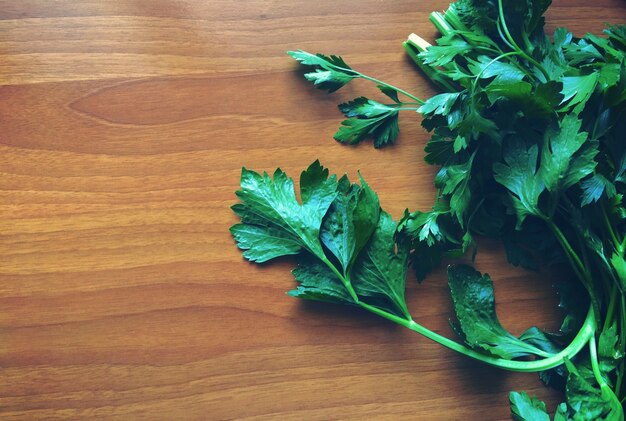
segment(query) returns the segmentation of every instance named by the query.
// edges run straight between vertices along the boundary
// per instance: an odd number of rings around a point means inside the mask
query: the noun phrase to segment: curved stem
[[[359,302],[359,306],[369,311],[412,330],[454,351],[474,359],[496,367],[511,371],[520,372],[533,372],[542,371],[553,368],[562,364],[564,360],[573,358],[587,343],[594,334],[595,330],[595,318],[592,310],[590,309],[584,322],[582,327],[576,336],[568,346],[560,352],[549,357],[531,361],[524,361],[508,360],[483,354],[454,341],[428,329],[412,320],[404,319],[362,302]]]
[[[505,20],[504,17],[503,5],[503,1],[502,0],[498,0],[498,8],[500,20],[501,25],[504,32],[508,41],[513,48],[518,50],[522,50],[520,48],[510,33]]]
[[[492,65],[500,60],[500,59],[516,55],[523,56],[523,54],[518,51],[512,51],[505,53],[501,54],[490,61],[482,68],[480,72],[476,75],[472,84],[472,92],[475,92],[476,86],[480,78],[485,71]],[[520,69],[526,73],[528,72],[524,69]]]
[[[550,79],[549,75],[543,66],[523,50],[518,45],[510,33],[505,20],[503,8],[503,0],[498,0],[499,21],[510,44],[509,46],[518,51],[523,55],[523,57],[538,68],[546,79],[546,81]]]
[[[592,371],[597,382],[602,388],[607,386],[606,382],[603,377],[600,370],[599,365],[598,359],[596,341],[594,334],[589,341],[590,359],[591,361]]]
[[[362,78],[378,84],[381,85],[388,87],[404,95],[409,98],[413,99],[415,101],[420,104],[424,104],[426,102],[421,99],[403,90],[392,85],[382,81],[374,78],[357,72],[358,75]]]
[[[441,335],[415,322],[411,317],[406,308],[403,309],[406,319],[359,300],[349,278],[341,273],[325,256],[322,260],[342,282],[357,306],[416,332],[454,351],[484,363],[510,371],[521,372],[532,372],[543,371],[561,365],[565,359],[570,359],[580,351],[594,335],[596,326],[594,311],[591,307],[583,324],[577,335],[567,347],[558,353],[545,358],[529,361],[509,360],[491,356],[481,353]]]

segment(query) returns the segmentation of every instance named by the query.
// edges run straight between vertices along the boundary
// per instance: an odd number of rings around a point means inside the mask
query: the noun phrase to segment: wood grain
[[[429,208],[433,195],[432,170],[421,161],[421,149],[427,138],[411,115],[403,118],[398,146],[375,152],[370,146],[344,147],[330,140],[340,118],[334,104],[372,88],[361,83],[331,97],[308,87],[283,51],[297,48],[341,54],[356,67],[425,97],[433,92],[403,55],[400,43],[410,31],[435,36],[427,20],[428,11],[445,9],[444,1],[380,1],[194,0],[118,0],[114,1],[0,0],[0,396],[0,419],[245,419],[249,420],[404,419],[508,419],[507,391],[521,388],[546,399],[551,409],[562,397],[542,387],[535,375],[505,374],[462,358],[422,338],[363,313],[297,301],[284,295],[293,285],[290,259],[262,267],[244,263],[227,230],[236,220],[230,210],[242,165],[262,171],[280,166],[294,176],[317,157],[335,172],[355,175],[358,168],[380,196],[383,206],[397,218],[405,208]],[[485,243],[476,265],[494,277],[501,319],[515,333],[533,324],[552,329],[559,321],[548,277],[531,275],[507,266],[497,244]],[[601,31],[604,21],[625,21],[626,5],[620,0],[557,0],[548,15],[550,28],[566,25],[578,34]],[[441,272],[419,286],[409,280],[409,304],[416,320],[449,336],[450,301]]]

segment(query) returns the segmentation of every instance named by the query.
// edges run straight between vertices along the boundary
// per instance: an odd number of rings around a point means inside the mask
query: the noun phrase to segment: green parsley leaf
[[[452,215],[456,216],[462,228],[464,225],[465,217],[471,201],[471,195],[469,187],[473,162],[475,156],[474,152],[466,162],[456,165],[448,165],[441,168],[435,179],[435,186],[440,189],[442,194],[450,196],[450,210]]]
[[[531,398],[525,391],[519,392],[512,391],[509,395],[509,398],[511,406],[511,413],[514,420],[519,421],[551,421],[546,409],[545,403],[534,397]]]
[[[404,218],[402,222],[401,229],[408,233],[410,237],[416,238],[419,242],[424,242],[429,246],[433,246],[435,243],[443,240],[443,233],[437,220],[442,216],[448,215],[450,212],[450,208],[441,203],[437,203],[430,212],[425,212],[417,211]]]
[[[377,85],[377,88],[384,94],[394,101],[394,102],[399,104],[401,102],[398,97],[398,93],[397,90],[385,85]]]
[[[449,114],[452,108],[459,98],[461,94],[460,92],[458,93],[447,93],[436,95],[427,100],[418,110],[419,113],[423,115],[440,115],[445,116]]]
[[[437,41],[438,46],[431,46],[427,48],[427,50],[418,54],[425,64],[435,66],[443,66],[449,63],[458,56],[467,53],[472,49],[471,45],[464,40],[453,34],[441,37]]]
[[[356,144],[362,141],[368,137],[374,138],[374,147],[379,148],[394,142],[399,133],[398,118],[398,110],[391,110],[386,113],[370,118],[350,118],[342,122],[341,126],[334,136],[334,139],[342,143]]]
[[[338,260],[343,270],[344,275],[348,275],[356,258],[367,242],[376,228],[380,213],[380,207],[378,197],[361,177],[361,186],[354,184],[350,185],[349,179],[345,176],[339,182],[339,192],[323,221],[320,237],[323,244]]]
[[[469,60],[469,68],[474,74],[483,79],[487,79],[494,78],[490,85],[497,86],[507,85],[521,81],[526,75],[519,67],[511,63],[505,61],[495,60],[487,56],[481,55],[475,60]]]
[[[328,178],[328,171],[316,161],[301,175],[301,188],[302,204],[297,202],[292,179],[278,168],[271,179],[266,172],[262,175],[244,168],[241,177],[241,189],[236,193],[242,203],[234,206],[233,209],[243,222],[232,227],[231,232],[236,240],[238,247],[245,251],[244,255],[249,261],[263,262],[277,257],[297,253],[301,247],[320,257],[324,254],[319,238],[322,219],[336,195],[336,176]]]
[[[524,220],[528,215],[543,216],[539,208],[539,197],[545,188],[544,184],[541,178],[537,176],[537,167],[538,147],[534,145],[527,149],[522,142],[516,139],[511,139],[504,151],[504,159],[506,164],[499,163],[495,163],[493,167],[495,180],[507,188],[512,194],[513,207],[518,218],[518,227],[520,227]]]
[[[511,359],[531,355],[545,355],[545,353],[536,347],[517,338],[505,330],[500,323],[495,312],[495,302],[493,290],[493,284],[488,274],[482,275],[471,267],[466,265],[453,265],[448,268],[448,282],[453,300],[455,311],[463,337],[466,343],[473,348],[484,350],[492,355],[507,359]]]
[[[333,55],[327,56],[320,54],[313,54],[300,50],[295,51],[288,51],[287,54],[304,65],[314,67],[314,71],[305,74],[305,78],[314,83],[315,86],[321,89],[326,90],[330,93],[339,89],[356,77],[357,75],[345,62],[341,57]]]
[[[581,76],[570,76],[562,78],[563,88],[561,92],[563,96],[562,103],[567,103],[564,109],[572,109],[573,107],[574,112],[579,112],[584,106],[591,96],[598,82],[598,73],[595,72],[590,74]]]
[[[569,419],[578,420],[602,420],[609,421],[623,419],[623,411],[618,401],[617,405],[604,397],[600,390],[588,381],[574,365],[568,360],[564,360],[569,373],[567,381],[566,392],[567,403],[569,408]]]
[[[587,139],[587,133],[580,131],[582,121],[573,115],[569,114],[562,119],[559,127],[550,126],[546,132],[540,170],[540,175],[548,191],[561,191],[570,187],[592,172],[596,165],[592,158],[588,161],[589,155],[585,154],[575,157],[573,156],[583,145]]]
[[[360,97],[351,101],[337,105],[338,107],[346,117],[370,118],[398,111],[396,107],[383,104],[365,97]]]
[[[455,152],[454,151],[454,142],[447,139],[439,134],[435,134],[426,145],[424,149],[425,153],[424,160],[428,163],[434,165],[445,165]]]
[[[310,300],[342,304],[355,304],[352,298],[341,281],[331,269],[310,254],[302,254],[298,259],[298,266],[292,272],[296,280],[299,284],[297,288],[288,292],[288,295],[299,298]]]
[[[606,191],[607,198],[612,198],[616,193],[615,186],[600,173],[596,173],[591,177],[584,180],[581,183],[582,194],[581,199],[581,206],[586,206],[593,202],[597,202]]]
[[[358,296],[378,307],[404,318],[410,318],[410,314],[406,306],[404,293],[408,255],[408,249],[400,243],[397,247],[394,238],[397,226],[388,213],[381,211],[377,227],[367,245],[355,263],[353,272],[351,277],[354,288]]]
[[[617,325],[615,322],[601,332],[598,342],[598,346],[599,366],[602,371],[607,374],[615,369],[624,357],[624,353],[620,350],[618,342],[619,338],[617,330]]]

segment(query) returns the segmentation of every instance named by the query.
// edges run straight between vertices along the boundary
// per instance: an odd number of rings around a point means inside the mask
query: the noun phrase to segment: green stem
[[[550,79],[550,76],[542,65],[530,56],[523,50],[519,46],[514,39],[510,33],[508,28],[506,22],[503,9],[503,4],[502,0],[498,0],[499,20],[501,22],[503,31],[504,31],[506,37],[510,43],[512,48],[516,50],[527,60],[538,68],[542,73],[545,77],[546,81]]]
[[[608,215],[604,206],[601,206],[603,221],[616,249],[622,253],[623,251],[624,250],[620,250],[621,246],[621,242],[618,240],[616,235],[610,222]]]
[[[609,300],[609,305],[608,305],[603,327],[603,331],[608,329],[608,328],[613,322],[614,315],[617,299],[618,294],[617,285],[613,284]]]
[[[616,394],[607,383],[603,376],[599,367],[595,335],[592,335],[589,341],[589,346],[592,369],[596,381],[600,387],[602,397],[606,400],[613,401],[618,408],[621,404]],[[619,420],[623,420],[623,411],[620,411],[620,415]]]
[[[575,355],[582,349],[593,334],[595,319],[591,311],[588,315],[584,325],[570,345],[560,352],[549,357],[533,361],[521,361],[507,360],[483,354],[469,348],[440,335],[424,327],[413,321],[408,322],[407,327],[440,344],[452,350],[490,365],[511,371],[522,372],[533,372],[546,370],[561,365],[565,359],[571,358]]]
[[[407,317],[403,318],[359,300],[349,278],[341,273],[326,257],[321,259],[343,283],[355,303],[360,307],[395,323],[408,328],[452,350],[469,357],[483,362],[490,365],[511,371],[522,372],[534,372],[546,370],[561,365],[565,359],[570,359],[580,351],[594,334],[596,323],[593,311],[590,309],[584,322],[577,335],[567,347],[558,353],[545,358],[532,361],[522,361],[508,360],[483,354],[443,336],[413,321],[405,307],[404,311]]]
[[[421,99],[403,90],[392,85],[374,78],[360,73],[355,71],[361,78],[368,80],[377,84],[385,86],[394,90],[399,93],[400,93],[413,100],[420,104],[424,104],[426,102]]]
[[[600,319],[600,307],[593,285],[593,281],[589,273],[577,254],[573,249],[565,236],[558,226],[551,219],[546,217],[544,220],[547,224],[563,248],[572,268],[577,276],[583,284],[590,297],[592,308],[597,318]]]
[[[626,297],[622,294],[620,294],[620,314],[621,316],[619,320],[620,325],[619,344],[619,349],[623,354],[626,350],[626,320],[623,319],[626,317]],[[619,397],[621,390],[622,384],[624,380],[625,364],[623,358],[617,369],[616,393]]]
[[[361,78],[392,89],[399,93],[400,93],[413,100],[420,104],[424,104],[426,102],[421,99],[409,93],[402,89],[396,87],[392,85],[377,79],[361,73],[353,69],[341,67],[333,64],[332,67],[345,73],[350,73],[357,77]]]
[[[475,92],[476,86],[478,82],[484,71],[488,69],[492,65],[501,59],[504,58],[517,55],[519,56],[524,55],[518,51],[512,51],[505,53],[501,54],[493,59],[485,65],[477,75],[476,75],[472,84],[472,93]],[[524,73],[528,74],[527,70],[520,68]]]
[[[351,282],[348,277],[343,275],[326,257],[320,257],[320,258],[342,282],[352,299],[358,304],[359,300],[357,295],[354,289],[351,284]]]
[[[412,320],[404,319],[380,309],[359,301],[359,306],[386,319],[410,329],[450,349],[466,356],[490,365],[510,371],[521,372],[533,372],[542,371],[553,368],[562,364],[564,360],[573,358],[587,343],[594,333],[595,325],[595,318],[593,312],[589,311],[582,327],[576,336],[568,346],[560,352],[549,357],[531,361],[519,361],[503,359],[483,354],[467,347],[430,330]]]
[[[450,34],[454,29],[448,22],[443,14],[439,12],[433,12],[429,15],[429,19],[431,22],[440,33],[445,36]]]
[[[597,351],[595,335],[592,335],[589,341],[590,358],[592,367],[592,370],[597,383],[602,387],[608,387],[604,378],[601,373],[599,366]]]
[[[423,62],[416,51],[415,45],[409,39],[403,43],[406,52],[412,60],[429,79],[439,88],[444,91],[451,92],[457,92],[459,89],[454,87],[441,72],[429,65],[423,63]]]

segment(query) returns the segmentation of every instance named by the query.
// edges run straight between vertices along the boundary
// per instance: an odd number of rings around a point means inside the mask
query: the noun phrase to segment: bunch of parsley
[[[418,111],[423,117],[422,126],[433,135],[425,148],[427,162],[441,167],[434,181],[439,191],[431,211],[407,212],[397,224],[380,208],[378,198],[361,177],[359,184],[332,175],[316,161],[300,177],[301,202],[296,199],[293,181],[278,169],[272,177],[244,169],[238,194],[242,202],[232,207],[242,221],[230,229],[247,259],[261,263],[283,255],[298,255],[298,266],[293,272],[299,284],[291,296],[360,307],[408,328],[466,356],[510,371],[539,371],[542,382],[565,391],[566,401],[557,407],[554,420],[622,420],[626,388],[623,366],[626,349],[626,209],[623,202],[626,188],[626,26],[608,26],[604,38],[590,34],[578,39],[564,29],[557,29],[551,38],[544,32],[544,15],[550,0],[458,0],[444,13],[432,13],[431,20],[442,35],[433,46],[412,33],[403,46],[424,74],[444,92],[425,101],[408,92],[354,70],[339,57],[295,51],[289,55],[313,70],[304,76],[320,88],[333,92],[356,78],[373,81],[389,100],[385,104],[362,96],[338,107],[347,117],[334,137],[340,142],[356,143],[371,137],[376,148],[393,143],[398,134],[399,111]],[[448,267],[448,280],[458,322],[454,327],[464,344],[447,339],[414,321],[405,303],[405,272],[412,265],[420,281],[446,256],[459,256],[476,250],[475,235],[501,238],[510,263],[534,270],[540,265],[565,265],[571,271],[572,281],[559,285],[561,304],[568,312],[558,333],[546,333],[533,326],[517,338],[505,330],[497,319],[491,278],[463,264]],[[550,420],[543,403],[523,392],[510,392],[511,412],[516,420]]]

